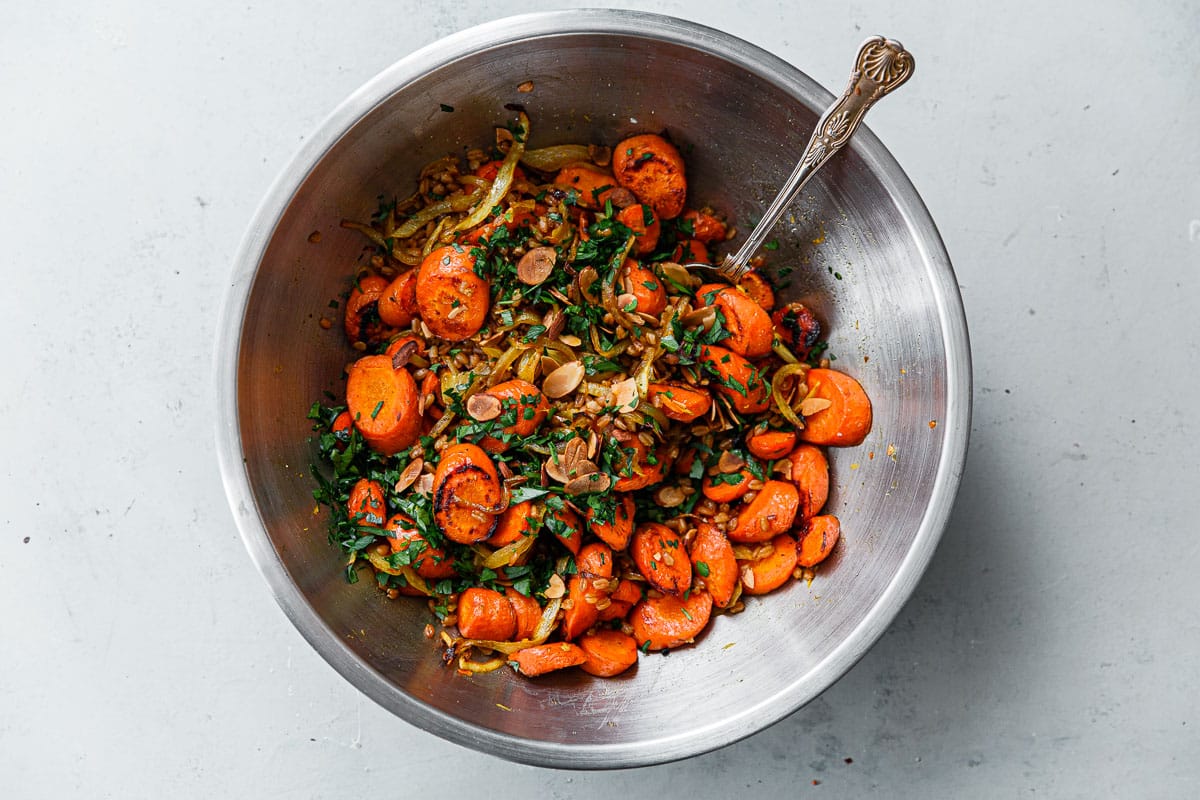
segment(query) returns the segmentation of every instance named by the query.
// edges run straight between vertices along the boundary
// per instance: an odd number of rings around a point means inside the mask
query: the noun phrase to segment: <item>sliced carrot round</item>
[[[724,222],[712,215],[704,212],[693,210],[683,212],[682,218],[691,224],[692,235],[695,239],[707,244],[724,241],[728,233],[728,229]]]
[[[362,526],[382,526],[387,516],[384,492],[379,483],[373,480],[363,478],[358,480],[352,488],[348,499],[347,508],[350,518]]]
[[[650,269],[631,259],[626,259],[621,270],[621,287],[624,293],[632,295],[636,300],[633,308],[628,310],[657,317],[666,307],[666,293],[661,279]]]
[[[395,328],[403,328],[411,324],[418,311],[416,301],[416,270],[408,270],[390,282],[379,297],[377,306],[379,317],[385,324]]]
[[[380,276],[368,275],[358,280],[352,289],[346,301],[343,323],[346,334],[351,342],[363,341],[369,343],[379,342],[391,332],[383,322],[378,311],[378,302],[388,285],[388,281]]]
[[[489,284],[474,272],[475,260],[470,249],[449,245],[432,250],[423,260],[419,268],[415,289],[417,305],[421,318],[436,336],[452,341],[459,341],[468,338],[479,331],[486,319],[490,306]]]
[[[620,630],[600,629],[580,637],[578,644],[585,654],[586,659],[580,666],[587,673],[601,677],[613,677],[627,670],[637,662],[638,652],[636,639]]]
[[[611,434],[621,448],[622,454],[612,462],[617,479],[613,484],[613,489],[621,492],[639,490],[663,481],[665,466],[663,457],[652,454],[646,444],[641,441],[639,437],[628,431],[614,429]]]
[[[616,181],[612,175],[598,167],[589,164],[579,163],[563,167],[556,175],[554,181],[555,185],[574,190],[576,194],[576,202],[585,208],[598,209],[604,204],[600,198],[602,193],[616,187]]]
[[[506,596],[494,590],[478,587],[472,587],[462,592],[459,597],[457,612],[458,619],[457,626],[461,634],[467,638],[497,641],[507,641],[514,638],[517,628],[516,614],[510,601]]]
[[[692,422],[708,413],[712,405],[712,395],[705,389],[677,382],[669,383],[650,383],[648,389],[647,400],[669,418],[683,422]]]
[[[515,666],[519,673],[527,677],[536,677],[550,672],[583,664],[587,659],[585,652],[577,645],[566,642],[556,642],[549,644],[537,645],[518,651],[510,656],[510,660]]]
[[[674,648],[690,643],[704,630],[711,616],[713,601],[708,591],[692,591],[685,600],[669,595],[656,598],[648,597],[639,602],[631,612],[629,622],[640,648],[651,651]]]
[[[550,409],[549,403],[539,388],[522,379],[512,379],[492,387],[482,394],[496,398],[501,404],[500,420],[504,421],[512,419],[511,423],[501,428],[501,438],[486,436],[480,441],[480,445],[489,452],[500,453],[506,451],[514,437],[527,437],[535,433],[547,417]]]
[[[767,312],[771,312],[775,306],[775,294],[770,284],[760,273],[752,270],[744,275],[738,282],[738,287]]]
[[[829,487],[829,471],[827,458],[822,450],[815,445],[800,443],[788,457],[791,465],[789,476],[798,489],[800,505],[798,515],[802,519],[808,519],[820,513],[827,500]]]
[[[421,420],[415,381],[406,369],[393,369],[391,357],[376,355],[359,358],[349,368],[346,391],[347,406],[355,425],[371,447],[384,455],[392,455],[412,445],[419,434]]]
[[[387,522],[389,545],[393,553],[405,552],[409,554],[409,563],[421,578],[437,580],[453,577],[456,573],[453,558],[448,556],[443,549],[430,546],[427,540],[417,530],[413,520],[402,514],[394,514]]]
[[[773,326],[769,314],[745,292],[730,286],[710,284],[699,287],[697,298],[721,311],[729,336],[720,344],[736,353],[749,358],[760,358],[771,351],[774,334]]]
[[[809,443],[833,446],[854,446],[862,443],[871,429],[872,421],[872,408],[869,398],[858,381],[846,373],[831,369],[815,368],[808,371],[807,380],[810,397],[829,401],[830,405],[805,417],[805,427],[800,432],[800,438]]]
[[[513,639],[519,641],[533,638],[541,619],[543,609],[535,598],[523,594],[511,588],[504,593],[512,608],[516,618],[516,631]]]
[[[808,520],[800,540],[798,563],[804,567],[812,567],[822,562],[829,556],[840,537],[840,520],[834,515],[817,515]]]
[[[790,535],[780,534],[771,540],[773,549],[771,553],[759,559],[746,562],[745,567],[751,575],[742,574],[743,594],[760,595],[774,590],[785,584],[790,579],[797,564],[797,549],[796,542]]]
[[[744,467],[736,472],[707,475],[702,482],[701,487],[702,495],[716,503],[731,503],[740,499],[750,491],[749,484],[754,478],[753,472]]]
[[[647,255],[655,249],[661,232],[661,225],[648,206],[640,204],[635,204],[619,211],[616,216],[617,220],[630,229],[635,237],[634,252],[639,255]]]
[[[446,448],[434,473],[433,490],[434,520],[443,534],[455,542],[469,544],[485,539],[493,532],[504,494],[495,465],[485,451],[471,443],[460,443]]]
[[[637,580],[622,579],[608,596],[609,604],[599,610],[598,621],[606,621],[625,618],[633,606],[640,602],[644,595],[643,584]]]
[[[575,639],[597,623],[599,614],[598,602],[607,595],[607,581],[613,574],[613,554],[611,548],[601,543],[592,543],[580,549],[576,558],[577,574],[568,581],[568,603],[564,603],[565,609],[562,624],[564,639]],[[596,579],[605,581],[605,589],[596,589]]]
[[[634,525],[635,505],[632,495],[619,493],[615,497],[615,505],[611,520],[601,521],[600,512],[589,504],[587,511],[587,525],[590,532],[614,550],[625,550],[633,533]]]
[[[639,571],[653,587],[667,594],[682,595],[692,586],[692,567],[679,534],[662,524],[648,522],[638,526],[631,541],[630,552]]]
[[[796,445],[797,435],[794,431],[767,430],[756,433],[752,432],[747,438],[747,447],[753,455],[768,461],[780,459],[790,454]]]
[[[638,199],[649,206],[660,219],[673,219],[683,212],[686,199],[687,187],[684,161],[677,148],[661,136],[654,134],[644,134],[626,138],[613,149],[612,166],[617,183],[633,192]]]
[[[743,542],[755,542],[766,541],[779,534],[791,529],[799,507],[799,494],[795,486],[790,482],[769,479],[758,492],[754,499],[740,509],[735,525],[729,530],[728,535],[732,541]]]
[[[738,580],[738,568],[732,547],[724,533],[711,522],[701,522],[697,528],[697,532],[690,546],[690,556],[695,574],[700,577],[705,588],[712,597],[715,604],[720,607],[726,606],[731,599]]]
[[[711,377],[713,387],[728,399],[737,412],[744,414],[758,414],[768,409],[770,403],[766,383],[753,364],[741,355],[725,348],[706,344],[701,350],[700,362],[704,368],[704,374]]]
[[[540,518],[536,517],[534,511],[534,501],[529,500],[511,505],[500,514],[495,530],[487,540],[487,545],[498,548],[512,543],[524,536],[533,536],[540,525]]]

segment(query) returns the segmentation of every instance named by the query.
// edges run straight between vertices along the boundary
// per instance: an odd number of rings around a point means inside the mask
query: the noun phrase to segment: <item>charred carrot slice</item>
[[[662,524],[649,522],[638,526],[631,541],[630,552],[639,571],[653,587],[666,594],[683,595],[692,585],[692,568],[679,534]]]
[[[641,601],[644,595],[643,584],[634,580],[622,579],[608,596],[609,604],[599,610],[598,618],[600,622],[625,618],[634,605]]]
[[[769,282],[759,273],[755,271],[749,271],[738,283],[738,287],[767,312],[771,312],[775,306],[775,294]]]
[[[501,547],[512,543],[524,536],[533,536],[537,530],[537,522],[534,512],[534,501],[528,500],[510,506],[500,514],[496,528],[488,539],[487,544],[493,547]]]
[[[662,411],[668,418],[683,422],[692,422],[709,412],[712,405],[712,398],[707,390],[680,383],[651,383],[648,388],[647,399],[654,406]]]
[[[700,287],[696,296],[721,311],[729,336],[721,342],[723,346],[747,358],[760,358],[771,351],[774,333],[770,315],[744,292],[734,287],[708,284]]]
[[[445,246],[432,251],[423,260],[419,268],[415,288],[417,305],[421,318],[436,336],[452,341],[464,340],[478,332],[486,319],[490,305],[488,282],[474,273],[475,259],[470,248]]]
[[[802,443],[798,445],[788,457],[791,464],[790,477],[798,490],[800,504],[798,515],[800,519],[808,519],[820,513],[828,497],[829,483],[829,471],[827,458],[822,450],[816,446]]]
[[[585,654],[586,659],[580,666],[587,673],[601,677],[613,677],[627,670],[637,662],[638,652],[636,639],[620,630],[600,629],[582,636],[579,640],[578,644]]]
[[[430,546],[427,540],[419,533],[413,520],[402,514],[394,514],[387,522],[389,545],[393,553],[405,553],[409,564],[415,569],[420,577],[437,580],[453,577],[456,573],[453,558],[449,557],[443,549]]]
[[[378,276],[368,275],[358,280],[347,298],[343,323],[346,334],[351,342],[363,341],[370,344],[381,341],[391,332],[382,321],[378,312],[378,302],[388,285],[388,281]]]
[[[493,160],[482,164],[474,170],[474,175],[489,181],[495,181],[498,173],[503,163],[503,160]],[[513,175],[513,180],[525,180],[526,176],[525,172],[520,166],[516,166]]]
[[[634,252],[640,255],[647,255],[655,249],[661,232],[661,225],[649,207],[641,204],[636,204],[621,210],[616,216],[617,220],[628,227],[633,233],[635,237]]]
[[[364,478],[358,480],[352,488],[348,500],[347,507],[350,518],[365,526],[381,526],[386,518],[385,498],[383,490],[378,482]]]
[[[539,388],[528,382],[520,379],[513,379],[497,385],[471,399],[468,411],[480,401],[475,398],[494,398],[495,404],[483,399],[481,404],[489,409],[484,413],[488,419],[495,419],[503,423],[500,437],[486,436],[479,442],[483,448],[494,453],[506,452],[514,438],[527,437],[535,433],[547,417],[551,406]]]
[[[683,211],[686,199],[687,187],[684,162],[677,148],[661,136],[654,134],[642,134],[625,139],[613,149],[612,166],[617,183],[633,192],[641,202],[649,206],[660,219],[673,219]]]
[[[712,383],[721,394],[725,396],[740,414],[756,414],[765,411],[769,406],[769,397],[764,379],[750,362],[742,356],[725,348],[706,344],[702,349],[700,362],[704,369],[705,374],[712,378]]]
[[[745,563],[741,575],[744,594],[757,595],[765,594],[782,586],[790,579],[797,564],[797,549],[795,540],[788,534],[780,534],[771,540],[773,548],[771,553],[758,559]]]
[[[846,373],[831,369],[815,368],[808,371],[807,380],[810,398],[828,401],[829,406],[805,416],[805,427],[800,433],[800,438],[809,443],[832,446],[854,446],[862,443],[871,429],[872,421],[872,408],[869,398],[858,381]]]
[[[511,588],[504,593],[512,608],[516,618],[516,631],[514,635],[514,640],[519,641],[533,638],[541,619],[543,611],[537,600],[532,597],[524,595]]]
[[[597,606],[598,601],[607,595],[607,580],[612,577],[613,563],[612,550],[606,544],[595,543],[582,547],[576,558],[578,574],[571,577],[568,583],[568,603],[563,604],[565,608],[562,625],[564,639],[574,639],[584,633],[598,621],[599,610]],[[597,580],[603,581],[604,589],[597,588]]]
[[[443,534],[453,541],[464,544],[478,542],[488,537],[494,529],[504,495],[495,465],[485,451],[473,444],[461,443],[446,448],[434,473],[433,490],[434,520]]]
[[[508,641],[514,638],[517,628],[516,614],[510,601],[505,595],[491,589],[472,587],[462,592],[459,597],[457,612],[459,632],[466,638],[496,641]]]
[[[402,328],[410,325],[418,310],[416,300],[416,270],[408,270],[391,281],[383,291],[377,302],[378,315],[383,323],[394,328]]]
[[[393,369],[391,358],[383,355],[361,357],[350,366],[347,380],[346,395],[348,410],[357,428],[371,447],[384,455],[391,455],[413,445],[419,433],[421,418],[415,381],[406,369]]]
[[[510,657],[510,661],[521,675],[528,677],[536,677],[554,671],[583,664],[587,659],[585,652],[577,645],[566,642],[557,642],[549,644],[537,645],[516,652]]]
[[[795,519],[799,505],[798,491],[792,483],[778,480],[768,480],[750,503],[744,505],[739,512],[735,525],[729,530],[728,535],[732,541],[743,542],[756,542],[765,541],[790,529]]]
[[[773,310],[772,321],[776,331],[784,343],[793,349],[796,355],[802,359],[807,357],[811,349],[818,342],[821,331],[821,325],[811,310],[801,303],[794,302]]]
[[[752,432],[747,438],[747,447],[752,454],[759,458],[770,461],[783,458],[792,452],[797,442],[797,434],[793,431],[766,430],[759,432]]]
[[[640,649],[651,651],[674,648],[690,643],[704,630],[711,616],[713,601],[708,591],[692,591],[685,600],[669,595],[656,598],[648,597],[639,602],[631,612],[629,622]]]
[[[662,282],[652,270],[645,267],[632,259],[626,259],[623,265],[621,275],[621,284],[625,294],[633,295],[634,302],[631,307],[625,307],[626,311],[642,313],[657,317],[666,308],[666,293]]]
[[[697,527],[697,532],[690,546],[690,555],[694,572],[699,578],[717,606],[724,607],[730,602],[738,580],[738,567],[731,544],[723,532],[710,522],[701,522]]]
[[[554,180],[555,185],[574,190],[576,194],[576,202],[585,208],[598,209],[602,204],[600,197],[602,193],[615,187],[616,181],[612,175],[593,165],[581,163],[564,166],[557,174]]]
[[[800,541],[798,564],[804,567],[812,567],[822,562],[829,556],[840,537],[840,521],[835,515],[819,515],[811,518],[806,524],[805,529]]]
[[[634,524],[635,504],[632,496],[628,494],[616,494],[611,516],[603,509],[598,509],[590,503],[587,510],[587,526],[590,532],[614,550],[624,550],[633,534]]]
[[[692,236],[697,240],[706,244],[724,241],[727,237],[728,231],[726,224],[715,216],[701,211],[689,210],[683,213],[682,218],[691,225]]]

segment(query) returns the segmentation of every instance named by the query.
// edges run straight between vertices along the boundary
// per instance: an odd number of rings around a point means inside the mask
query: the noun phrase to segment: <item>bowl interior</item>
[[[831,452],[833,488],[828,507],[842,519],[844,541],[810,586],[800,581],[713,623],[695,647],[642,659],[635,669],[613,681],[566,673],[529,681],[505,671],[468,678],[442,666],[437,648],[421,634],[429,613],[420,600],[386,602],[368,580],[346,584],[337,551],[326,542],[324,515],[314,515],[307,408],[327,392],[342,395],[341,368],[354,356],[340,331],[339,311],[331,308],[363,254],[364,239],[338,221],[368,219],[380,196],[413,192],[416,174],[427,161],[491,141],[493,127],[513,118],[505,103],[522,103],[532,120],[531,147],[568,142],[613,144],[629,133],[666,130],[687,156],[692,206],[710,205],[746,231],[786,177],[829,95],[796,70],[740,41],[685,23],[632,14],[596,18],[543,15],[468,32],[433,54],[425,50],[381,75],[336,113],[259,214],[260,233],[250,235],[233,313],[230,440],[239,447],[229,482],[246,541],[288,614],[325,657],[370,696],[410,721],[454,740],[518,760],[562,766],[623,766],[680,757],[728,743],[786,715],[834,682],[883,630],[923,569],[948,513],[965,447],[965,331],[951,330],[961,316],[948,262],[914,190],[869,130],[818,176],[780,229],[770,265],[785,272],[779,295],[814,307],[828,332],[836,366],[858,377],[872,398],[876,422],[864,446]],[[322,316],[336,321],[331,331],[317,324]]]

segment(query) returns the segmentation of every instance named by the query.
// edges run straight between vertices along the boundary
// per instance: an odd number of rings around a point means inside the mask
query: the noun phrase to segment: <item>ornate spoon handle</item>
[[[846,90],[820,118],[797,166],[740,249],[731,256],[727,255],[718,269],[735,284],[749,269],[748,262],[762,245],[786,209],[799,194],[811,176],[842,148],[857,128],[868,110],[877,100],[900,86],[913,74],[914,59],[899,42],[877,36],[866,40],[860,49]]]

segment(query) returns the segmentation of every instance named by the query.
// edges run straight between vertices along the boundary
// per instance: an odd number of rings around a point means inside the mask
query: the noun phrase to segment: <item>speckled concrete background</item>
[[[0,532],[0,784],[4,797],[415,797],[446,789],[499,790],[507,797],[844,796],[917,797],[1186,797],[1200,787],[1200,458],[1196,409],[1200,369],[1200,90],[1200,11],[1195,3],[784,3],[775,1],[622,3],[690,18],[734,33],[789,60],[832,89],[843,86],[847,54],[871,32],[900,38],[919,56],[917,78],[872,114],[871,125],[921,190],[954,258],[971,327],[976,383],[973,441],[959,503],[928,575],[886,636],[837,686],[781,724],[727,749],[679,764],[624,772],[572,774],[510,765],[427,736],[366,701],[308,648],[275,605],[237,537],[216,470],[209,380],[216,314],[237,244],[256,203],[308,131],[347,94],[393,60],[449,32],[527,8],[476,0],[433,6],[403,0],[352,4],[129,4],[106,9],[73,3],[8,4],[0,34],[0,226],[4,275],[0,420],[5,457]]]

